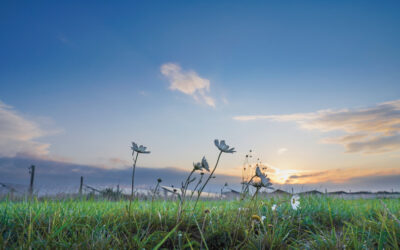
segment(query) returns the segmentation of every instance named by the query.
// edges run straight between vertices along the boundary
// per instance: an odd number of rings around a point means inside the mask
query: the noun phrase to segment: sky
[[[107,183],[108,171],[126,171],[131,168],[132,160],[130,145],[132,141],[147,146],[152,154],[139,156],[138,166],[154,171],[153,176],[164,170],[189,171],[204,155],[213,166],[219,152],[213,144],[214,139],[223,139],[238,151],[234,154],[224,154],[216,173],[221,179],[234,183],[241,174],[246,154],[252,149],[252,163],[262,162],[275,185],[306,185],[310,186],[361,189],[400,189],[400,21],[398,1],[217,1],[155,1],[97,2],[53,1],[27,2],[2,1],[0,11],[0,59],[0,181],[24,183],[27,177],[17,169],[29,161],[43,163],[47,171],[55,176],[65,174],[62,169],[68,169],[71,175],[80,174],[77,165],[101,171],[95,179],[100,183]],[[129,183],[122,173],[118,182]]]

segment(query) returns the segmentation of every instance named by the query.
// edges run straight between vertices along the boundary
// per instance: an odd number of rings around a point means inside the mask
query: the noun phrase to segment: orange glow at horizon
[[[274,184],[313,184],[326,182],[339,183],[343,183],[350,180],[354,178],[358,178],[367,177],[395,175],[400,174],[400,169],[394,168],[390,168],[378,170],[373,169],[351,168],[334,169],[317,171],[306,171],[286,169],[282,169],[275,167],[269,166],[265,172]],[[220,171],[224,174],[232,176],[242,177],[242,172],[243,166],[236,167],[228,173],[224,171]],[[254,171],[256,164],[251,164],[253,165],[249,168]],[[247,174],[247,176],[253,176],[251,174]]]

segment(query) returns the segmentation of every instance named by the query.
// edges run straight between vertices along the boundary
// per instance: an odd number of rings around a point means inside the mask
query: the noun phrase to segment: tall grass
[[[400,225],[393,217],[400,218],[400,199],[379,200],[346,200],[321,196],[301,197],[301,208],[294,211],[285,198],[272,198],[267,200],[221,201],[200,201],[193,210],[194,202],[190,201],[178,224],[176,217],[179,206],[176,202],[159,200],[149,201],[133,201],[130,209],[127,201],[84,201],[78,200],[17,202],[5,201],[0,202],[0,248],[39,249],[47,248],[102,249],[116,248],[147,249],[153,248],[186,249],[222,249],[232,248],[255,249],[277,248],[322,249],[400,249]],[[271,209],[272,204],[280,204],[276,210]],[[252,219],[253,214],[266,219]]]

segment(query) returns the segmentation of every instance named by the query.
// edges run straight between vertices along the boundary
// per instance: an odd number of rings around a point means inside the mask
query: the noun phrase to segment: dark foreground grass
[[[301,197],[301,209],[293,210],[285,198],[253,201],[201,201],[195,211],[188,209],[184,212],[182,220],[177,223],[177,203],[170,201],[134,201],[129,211],[129,202],[89,201],[70,200],[66,201],[0,202],[0,248],[39,249],[58,249],[62,248],[79,249],[150,249],[158,247],[172,249],[271,249],[384,249],[400,249],[400,225],[396,218],[400,218],[400,199],[376,200],[347,200],[322,197]],[[279,207],[273,212],[270,206],[280,203]],[[261,223],[255,215],[266,217]]]

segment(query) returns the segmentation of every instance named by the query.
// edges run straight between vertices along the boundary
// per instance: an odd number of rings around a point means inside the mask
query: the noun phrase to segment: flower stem
[[[179,203],[177,219],[177,222],[179,222],[182,212],[184,208],[184,206],[186,194],[187,189],[190,182],[190,179],[192,175],[195,171],[195,169],[193,169],[188,176],[184,184],[182,184],[181,191],[181,197]]]
[[[194,210],[197,204],[202,192],[207,184],[208,184],[209,181],[212,177],[216,169],[218,164],[223,151],[220,151],[220,152],[217,159],[215,166],[210,175],[209,175],[207,179],[203,185],[198,192],[198,194],[193,210]]]
[[[257,198],[258,193],[261,188],[257,187],[256,190],[256,191],[252,197],[251,202],[256,196]]]
[[[245,185],[246,185],[244,191],[243,190],[241,200],[243,200],[246,196],[246,195],[249,190],[249,186],[251,182],[256,176],[255,174]]]
[[[190,184],[190,179],[193,174],[195,171],[195,169],[193,169],[190,173],[185,182],[184,186],[182,188],[182,198],[183,200],[186,196],[186,193],[188,188],[189,182]]]
[[[132,175],[131,193],[131,201],[133,200],[134,190],[134,180],[135,172],[136,164],[139,153],[136,153],[136,156],[134,160]]]
[[[192,191],[190,198],[191,201],[193,197],[195,191],[201,183],[202,181],[202,179],[204,175],[201,175],[201,176],[198,182]]]

